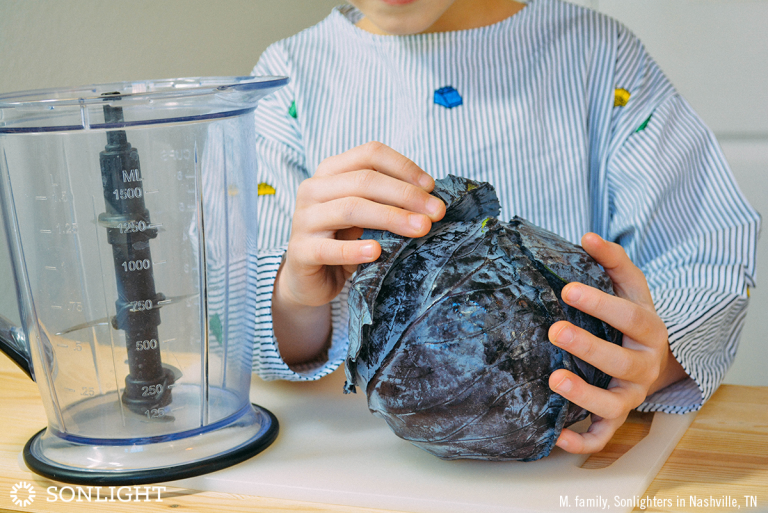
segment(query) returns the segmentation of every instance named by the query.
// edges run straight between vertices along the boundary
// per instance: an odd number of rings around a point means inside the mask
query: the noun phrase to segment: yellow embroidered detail
[[[239,193],[239,189],[236,185],[232,184],[228,186],[228,195],[232,197],[237,196]]]
[[[486,228],[486,225],[490,218],[488,217],[482,221],[481,228]]]
[[[275,188],[268,184],[264,182],[258,184],[258,194],[259,196],[264,195],[274,195],[276,192]]]
[[[620,88],[615,89],[614,104],[615,108],[617,106],[622,107],[626,105],[631,95],[626,89]]]
[[[477,188],[478,186],[472,183],[469,183],[467,186],[467,191],[470,191]]]

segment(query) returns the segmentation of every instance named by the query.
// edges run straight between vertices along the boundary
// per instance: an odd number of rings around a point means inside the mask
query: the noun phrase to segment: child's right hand
[[[428,193],[434,188],[434,180],[409,159],[384,144],[371,142],[324,160],[318,167],[314,176],[302,182],[298,190],[289,245],[275,284],[272,307],[275,332],[284,360],[302,361],[302,356],[287,358],[288,345],[296,345],[289,339],[300,338],[295,342],[306,346],[308,337],[323,331],[316,323],[320,318],[328,318],[325,309],[322,314],[316,309],[326,305],[341,291],[346,281],[355,271],[358,264],[374,261],[379,257],[381,248],[377,242],[370,240],[358,240],[364,228],[386,230],[408,237],[420,237],[429,232],[432,222],[442,219],[446,205]],[[290,323],[290,330],[279,328],[286,323]]]

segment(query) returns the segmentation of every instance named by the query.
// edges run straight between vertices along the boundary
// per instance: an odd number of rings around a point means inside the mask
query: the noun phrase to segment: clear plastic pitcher
[[[91,484],[140,484],[189,477],[237,463],[266,448],[277,436],[277,421],[269,411],[251,404],[249,397],[255,318],[255,256],[258,233],[255,138],[253,113],[259,99],[288,82],[284,77],[222,77],[107,84],[74,89],[34,91],[0,96],[0,199],[17,288],[21,327],[3,325],[3,348],[38,383],[49,425],[30,440],[24,450],[25,463],[35,472],[60,481]]]

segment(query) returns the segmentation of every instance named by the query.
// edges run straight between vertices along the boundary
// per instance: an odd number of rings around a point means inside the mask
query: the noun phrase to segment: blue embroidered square
[[[462,98],[456,89],[450,86],[446,86],[436,90],[434,94],[434,103],[447,108],[452,108],[463,104]]]

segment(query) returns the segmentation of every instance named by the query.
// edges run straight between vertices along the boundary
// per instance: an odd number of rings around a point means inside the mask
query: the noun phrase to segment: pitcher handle
[[[31,360],[27,348],[23,332],[20,328],[4,317],[0,314],[0,349],[5,354],[34,381]]]

